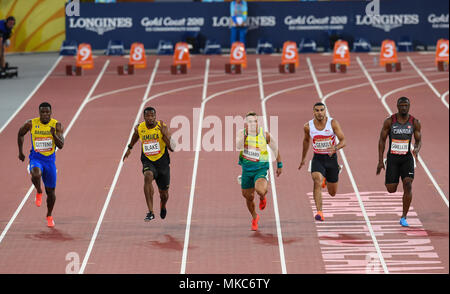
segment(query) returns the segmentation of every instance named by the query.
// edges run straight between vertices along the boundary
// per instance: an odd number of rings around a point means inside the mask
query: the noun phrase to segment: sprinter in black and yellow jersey
[[[160,217],[164,219],[167,213],[166,204],[169,197],[168,191],[170,182],[170,159],[168,150],[174,152],[175,144],[171,138],[171,134],[167,126],[161,121],[156,121],[156,110],[152,107],[146,107],[143,113],[144,121],[136,126],[127,151],[123,159],[124,160],[129,156],[133,147],[139,139],[141,142],[141,161],[143,166],[144,182],[144,192],[149,213],[148,212],[144,220],[147,221],[154,219],[153,208],[153,197],[154,191],[152,181],[155,180],[159,190],[161,202],[160,203]]]
[[[55,191],[57,176],[57,172],[55,164],[55,155],[56,147],[62,149],[64,145],[63,126],[55,119],[51,118],[52,111],[50,103],[44,102],[39,105],[39,117],[29,120],[19,129],[18,136],[19,160],[24,161],[25,157],[23,150],[24,137],[26,133],[31,132],[31,148],[29,157],[30,161],[28,170],[31,175],[31,180],[37,191],[34,203],[40,208],[42,200],[41,177],[42,178],[47,196],[47,223],[48,227],[54,227],[55,225],[52,215],[52,213],[56,199]]]

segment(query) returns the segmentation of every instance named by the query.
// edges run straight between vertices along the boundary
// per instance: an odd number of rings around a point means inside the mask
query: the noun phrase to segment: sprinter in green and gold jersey
[[[124,160],[129,156],[133,147],[139,139],[141,142],[141,161],[143,165],[144,183],[144,192],[149,213],[144,220],[148,222],[154,218],[153,209],[153,198],[154,190],[151,181],[155,180],[158,187],[161,201],[160,204],[160,217],[164,219],[167,213],[166,204],[169,197],[168,191],[170,182],[170,159],[168,150],[173,152],[175,147],[175,143],[171,138],[171,134],[167,126],[161,121],[156,121],[156,110],[152,107],[146,107],[143,113],[145,120],[136,126],[127,151],[123,159]]]
[[[240,178],[242,194],[246,200],[247,207],[252,216],[252,222],[251,229],[255,232],[258,228],[259,215],[256,213],[254,201],[254,192],[258,193],[260,200],[259,207],[262,211],[266,206],[267,201],[266,196],[268,189],[268,175],[267,171],[271,162],[268,147],[273,151],[277,161],[277,168],[276,173],[278,177],[282,171],[282,164],[280,154],[276,142],[269,132],[263,130],[258,124],[257,114],[254,112],[249,112],[246,116],[244,125],[244,129],[238,132],[236,142],[236,148],[240,151],[239,158],[239,163],[242,167],[242,174]]]

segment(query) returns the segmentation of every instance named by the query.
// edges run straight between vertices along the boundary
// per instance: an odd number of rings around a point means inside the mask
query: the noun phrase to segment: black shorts
[[[170,158],[167,149],[164,155],[156,161],[152,161],[146,157],[142,152],[141,156],[141,160],[143,167],[142,172],[151,171],[159,190],[165,191],[169,189],[170,181]]]
[[[319,172],[325,177],[327,182],[334,183],[338,182],[339,170],[339,165],[337,159],[337,154],[335,153],[331,157],[327,154],[317,154],[315,153],[312,160],[311,165],[311,172]]]
[[[413,154],[409,153],[405,155],[395,155],[388,153],[387,156],[386,167],[385,184],[399,183],[399,177],[403,179],[407,177],[414,178],[414,163]]]

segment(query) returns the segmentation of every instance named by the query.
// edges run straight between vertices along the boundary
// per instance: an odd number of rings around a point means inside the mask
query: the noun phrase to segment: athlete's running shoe
[[[323,188],[327,187],[326,186],[326,178],[323,178],[322,187]]]
[[[402,217],[400,220],[400,225],[404,227],[409,227],[409,225],[407,221],[405,220],[407,219]]]
[[[148,222],[156,217],[154,215],[153,213],[154,212],[151,212],[147,213],[147,214],[144,220],[146,222]]]
[[[251,230],[256,231],[258,228],[258,222],[260,217],[257,213],[257,215],[256,219],[252,219],[252,221]]]
[[[54,227],[55,225],[54,221],[53,220],[52,216],[48,216],[47,219],[47,226],[50,227]]]
[[[264,210],[266,206],[267,200],[266,196],[265,195],[263,200],[260,199],[260,201],[259,206],[260,210]]]
[[[322,211],[318,211],[316,215],[315,214],[315,219],[319,221],[324,221],[324,219]]]
[[[165,218],[167,213],[167,209],[165,208],[161,208],[160,215],[161,219],[164,219]]]
[[[37,207],[40,207],[42,203],[42,193],[37,193],[35,197],[35,203]]]

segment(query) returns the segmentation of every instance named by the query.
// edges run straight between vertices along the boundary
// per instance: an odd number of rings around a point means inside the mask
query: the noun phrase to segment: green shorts
[[[241,182],[241,188],[244,189],[250,189],[255,187],[255,182],[260,178],[265,178],[268,182],[267,168],[262,168],[264,169],[260,169],[253,171],[242,171]]]

